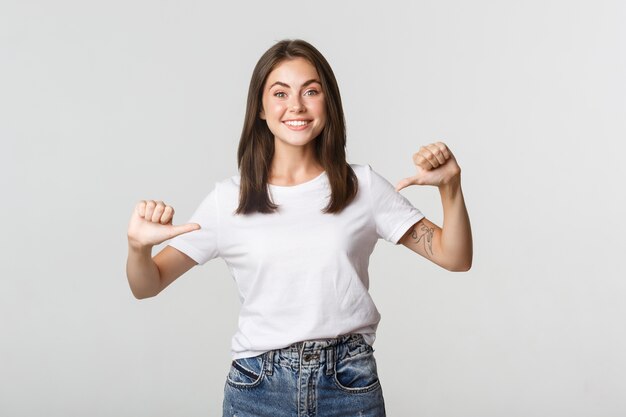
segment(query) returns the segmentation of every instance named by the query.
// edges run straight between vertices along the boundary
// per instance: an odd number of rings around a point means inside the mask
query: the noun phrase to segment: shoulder
[[[214,204],[219,201],[223,201],[225,197],[232,193],[233,194],[237,194],[239,190],[239,180],[238,175],[234,175],[229,177],[215,180],[207,184],[208,188],[205,195],[205,202],[211,202]]]
[[[371,166],[367,164],[366,164],[349,163],[350,167],[351,167],[355,174],[359,179],[368,177],[371,170]]]
[[[225,191],[234,189],[238,190],[240,185],[240,174],[236,174],[231,176],[215,181],[215,188]]]
[[[375,187],[381,183],[389,182],[382,175],[372,168],[371,164],[355,164],[351,163],[350,165],[353,169],[358,178],[364,183]]]
[[[354,171],[358,179],[360,184],[362,184],[374,194],[384,191],[388,191],[389,187],[393,188],[389,181],[375,170],[374,170],[370,164],[350,164]]]
[[[358,171],[362,171],[368,169],[369,165],[367,164],[349,163],[350,167],[355,171],[355,173]]]

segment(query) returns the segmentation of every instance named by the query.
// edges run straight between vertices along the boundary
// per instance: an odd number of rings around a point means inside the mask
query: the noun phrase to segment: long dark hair
[[[315,156],[326,172],[331,188],[331,197],[327,206],[323,209],[323,213],[339,213],[355,199],[358,189],[358,181],[354,172],[346,160],[345,150],[346,144],[346,134],[345,121],[340,94],[336,79],[330,65],[318,50],[310,44],[300,39],[286,39],[275,44],[262,55],[254,68],[249,87],[245,118],[238,149],[238,165],[240,173],[240,186],[239,205],[235,214],[262,213],[271,213],[276,211],[279,206],[272,202],[269,195],[267,182],[274,152],[274,136],[268,127],[266,121],[260,118],[263,90],[268,76],[275,67],[285,60],[301,57],[307,60],[316,68],[324,95],[327,116],[325,125],[319,136],[315,138]]]

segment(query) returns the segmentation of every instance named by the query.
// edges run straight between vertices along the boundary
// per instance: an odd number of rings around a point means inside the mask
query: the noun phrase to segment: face
[[[275,139],[294,146],[303,146],[313,141],[323,130],[326,120],[326,115],[324,93],[321,88],[319,76],[314,66],[304,58],[297,58],[286,60],[277,65],[269,75],[263,88],[261,119],[266,120],[267,124]]]

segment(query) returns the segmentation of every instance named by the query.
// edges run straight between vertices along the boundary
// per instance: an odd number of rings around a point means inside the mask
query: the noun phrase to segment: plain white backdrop
[[[3,1],[0,5],[0,174],[2,219],[0,277],[0,416],[220,416],[231,338],[236,328],[239,305],[236,286],[221,258],[191,270],[157,297],[139,301],[132,296],[125,276],[127,222],[138,199],[160,199],[176,207],[175,223],[185,223],[215,181],[237,174],[236,154],[250,75],[259,55],[281,38],[303,38],[317,47],[331,63],[341,88],[348,128],[348,161],[369,164],[394,184],[414,172],[411,155],[428,142],[445,141],[457,157],[474,236],[474,267],[467,273],[446,272],[405,248],[380,240],[370,261],[371,293],[382,315],[375,349],[389,416],[460,417],[619,417],[626,415],[626,284],[624,270],[626,94],[626,4],[619,1],[435,1],[370,3],[353,1],[284,2],[137,1]],[[432,220],[441,225],[442,215],[438,192],[435,188],[413,186],[400,191]]]

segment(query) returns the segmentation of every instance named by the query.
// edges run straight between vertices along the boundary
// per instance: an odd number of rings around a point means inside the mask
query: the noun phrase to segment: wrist
[[[143,244],[129,237],[128,239],[128,243],[129,251],[131,251],[140,254],[147,254],[151,255],[153,245],[149,245]]]
[[[439,190],[442,195],[451,195],[453,196],[457,194],[461,191],[461,180],[460,175],[455,176],[447,181],[443,182],[438,186]]]

